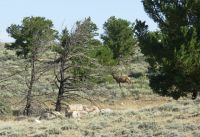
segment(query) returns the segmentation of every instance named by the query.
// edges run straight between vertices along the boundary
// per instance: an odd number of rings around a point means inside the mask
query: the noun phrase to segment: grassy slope
[[[111,82],[100,84],[95,87],[93,91],[91,91],[92,95],[95,96],[100,96],[105,98],[102,100],[107,100],[124,97],[131,96],[135,96],[133,97],[138,98],[141,96],[145,95],[152,94],[152,92],[148,84],[149,82],[145,74],[147,70],[147,63],[145,63],[143,59],[140,60],[132,61],[131,63],[118,66],[115,67],[118,71],[124,74],[127,74],[131,72],[131,71],[136,72],[140,72],[145,75],[143,75],[143,76],[136,79],[137,78],[131,78],[132,82],[131,84],[122,84],[122,89],[120,89],[117,83],[113,80],[111,75],[109,71],[102,75],[111,79]],[[7,103],[14,108],[10,109],[23,108],[24,103],[23,101],[20,105],[18,102],[22,102],[21,101],[26,94],[25,95],[26,88],[27,90],[25,79],[26,75],[23,71],[23,73],[14,76],[7,79],[3,82],[0,82],[0,93],[1,91],[0,97],[3,102]],[[7,77],[17,72],[24,70],[24,60],[16,57],[15,52],[10,50],[6,50],[3,45],[0,45],[0,67],[0,73],[0,79],[3,78]],[[53,72],[52,70],[42,76],[39,82],[37,82],[34,88],[35,92],[33,93],[52,93],[52,91],[56,91],[54,83],[54,77]],[[42,98],[46,100],[50,99],[50,97],[54,97],[57,95],[55,94]],[[48,103],[48,105],[54,102],[55,98],[52,98],[50,103]],[[47,53],[48,58],[52,56],[51,54]],[[139,58],[143,56],[140,54],[137,56]],[[48,107],[52,107],[54,106],[50,106]]]
[[[75,136],[79,137],[86,136],[96,137],[101,136],[108,137],[117,136],[115,137],[128,136],[200,136],[200,123],[200,102],[187,100],[174,101],[168,98],[164,98],[153,94],[149,86],[148,87],[149,82],[145,74],[147,70],[147,64],[141,59],[138,60],[134,61],[130,64],[125,64],[121,66],[117,66],[116,69],[125,74],[131,71],[144,73],[144,76],[137,78],[132,78],[132,84],[123,84],[121,90],[119,87],[114,81],[96,86],[93,92],[93,96],[101,96],[97,105],[102,108],[110,108],[114,110],[113,114],[102,115],[85,117],[79,120],[75,119],[68,119],[47,121],[43,121],[39,124],[34,121],[33,118],[29,118],[22,120],[15,120],[16,118],[11,116],[1,117],[0,124],[0,136],[33,136],[37,137],[42,136]],[[22,75],[17,75],[6,81],[0,83],[0,97],[1,101],[11,106],[11,109],[23,108],[23,104],[18,103],[21,99],[22,93],[26,88],[24,84]],[[8,76],[23,68],[23,60],[16,58],[13,51],[6,51],[2,44],[0,47],[0,78]],[[36,86],[37,91],[48,92],[52,92],[51,82],[52,72],[48,72]],[[55,99],[50,96],[43,99]],[[136,57],[142,58],[141,54]],[[113,78],[107,73],[108,77]]]
[[[182,137],[189,136],[199,137],[200,133],[200,112],[199,114],[200,107],[199,102],[195,101],[186,101],[184,100],[176,101],[165,98],[158,98],[147,99],[135,101],[134,102],[130,100],[128,102],[132,104],[132,106],[122,105],[124,106],[119,105],[119,107],[124,109],[122,110],[114,110],[114,113],[94,116],[90,116],[79,119],[58,119],[50,121],[40,121],[43,123],[37,123],[31,118],[23,120],[17,121],[14,120],[0,121],[0,135],[7,136],[37,136],[56,136],[60,137],[64,136],[77,137],[81,137],[85,136],[92,137],[116,137],[151,136],[170,136],[172,137],[177,136]],[[117,103],[120,104],[120,102]]]
[[[25,68],[25,62],[23,59],[16,57],[15,52],[10,50],[5,49],[3,44],[1,44],[0,47],[0,72],[0,98],[1,102],[8,104],[11,108],[12,109],[19,109],[19,108],[23,109],[25,103],[24,96],[25,98],[27,88],[25,78],[29,80],[29,74],[28,74],[24,72]],[[35,84],[34,91],[35,94],[41,93],[44,94],[55,93],[54,90],[54,86],[51,85],[55,82],[53,82],[53,78],[54,78],[52,69],[48,72],[43,74],[43,77]],[[48,96],[44,97],[44,100],[50,99],[49,96],[52,97],[52,94]],[[49,57],[48,53],[44,55]],[[38,98],[37,96],[37,100],[40,100],[39,96]],[[12,77],[8,77],[12,75],[13,75]],[[17,74],[15,75],[12,74]],[[52,100],[54,99],[53,97]],[[39,107],[41,106],[36,106]]]

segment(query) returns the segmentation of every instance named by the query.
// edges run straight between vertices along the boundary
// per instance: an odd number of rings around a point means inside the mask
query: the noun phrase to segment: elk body
[[[130,78],[126,75],[120,76],[115,73],[117,72],[112,72],[112,75],[113,77],[119,85],[120,89],[121,88],[121,84],[119,83],[129,83],[130,85],[131,81]]]

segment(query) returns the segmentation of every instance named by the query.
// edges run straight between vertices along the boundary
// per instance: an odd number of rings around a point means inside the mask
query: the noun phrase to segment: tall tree
[[[24,115],[31,115],[32,111],[32,105],[33,97],[32,93],[35,82],[37,81],[43,72],[40,70],[45,70],[39,66],[39,59],[52,43],[52,42],[55,38],[56,34],[56,32],[53,28],[53,24],[51,20],[46,19],[43,17],[25,17],[23,20],[21,25],[12,24],[9,28],[8,26],[7,32],[15,39],[15,42],[8,46],[12,49],[15,49],[17,54],[17,55],[21,55],[25,58],[27,63],[25,66],[25,70],[29,71],[29,75],[26,80],[26,81],[27,86],[26,105],[24,109]]]
[[[116,62],[113,58],[113,53],[111,49],[107,46],[103,45],[99,46],[98,47],[95,51],[95,58],[97,58],[100,64],[104,65],[105,66],[109,66],[116,65]]]
[[[62,33],[59,44],[56,48],[57,54],[58,52],[58,57],[56,60],[57,63],[59,63],[58,71],[55,71],[56,81],[55,81],[58,88],[58,94],[55,109],[57,111],[61,111],[62,107],[62,103],[65,99],[70,100],[68,99],[73,99],[75,100],[80,97],[81,97],[80,92],[80,91],[83,93],[93,85],[88,81],[83,81],[82,76],[83,74],[88,80],[90,77],[90,75],[92,71],[92,66],[94,66],[96,61],[88,56],[88,50],[90,50],[90,45],[89,47],[90,42],[94,40],[94,37],[96,34],[97,27],[96,26],[91,20],[90,18],[86,18],[85,20],[77,22],[70,32],[65,28]]]
[[[119,19],[121,18],[117,19],[116,17],[112,16],[104,23],[104,27],[103,27],[105,31],[103,35],[100,37],[103,39],[104,45],[108,46],[112,51],[113,53],[113,57],[114,59],[118,59],[125,56],[130,54],[135,45],[135,40],[133,34],[133,25],[129,22],[127,20]]]
[[[200,24],[200,2],[196,0],[167,0],[169,1],[161,0],[143,0],[142,2],[145,10],[150,17],[159,25],[160,31],[158,32],[149,32],[147,27],[144,22],[138,21],[135,28],[136,30],[136,35],[138,36],[143,53],[147,56],[149,61],[151,65],[152,75],[150,76],[151,84],[155,91],[161,94],[166,95],[173,96],[176,100],[181,96],[187,95],[187,93],[192,92],[193,94],[193,98],[196,98],[197,93],[200,89],[199,83],[200,79],[199,75],[200,73],[200,57],[199,53],[200,47]]]

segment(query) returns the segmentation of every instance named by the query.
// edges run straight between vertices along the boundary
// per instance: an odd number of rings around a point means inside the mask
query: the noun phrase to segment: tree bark
[[[23,114],[27,116],[30,116],[32,112],[32,89],[35,82],[35,56],[34,54],[31,60],[31,76],[30,83],[28,87],[27,95],[26,100],[26,106],[25,106]]]
[[[59,111],[59,113],[62,109],[62,105],[61,102],[63,95],[63,90],[62,86],[60,86],[57,99],[56,104],[55,111]]]
[[[60,77],[59,84],[59,88],[56,104],[55,111],[61,111],[62,109],[62,104],[61,103],[64,92],[64,67],[65,63],[63,58],[61,59],[60,70]]]

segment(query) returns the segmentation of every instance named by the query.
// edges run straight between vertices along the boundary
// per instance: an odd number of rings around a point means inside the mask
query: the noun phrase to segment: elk
[[[117,73],[113,71],[111,74],[116,81],[119,85],[120,89],[121,88],[121,84],[119,83],[129,83],[130,85],[131,81],[130,78],[126,75],[120,76],[116,74]]]

